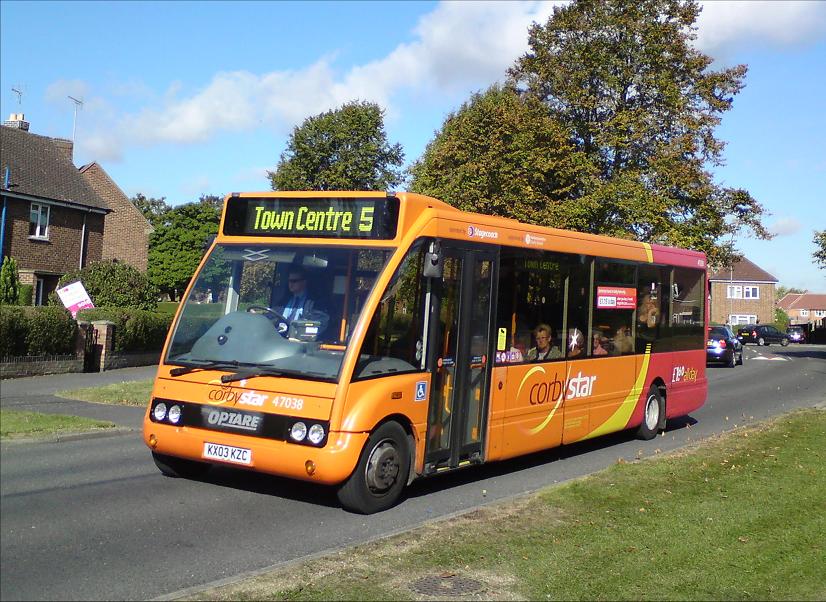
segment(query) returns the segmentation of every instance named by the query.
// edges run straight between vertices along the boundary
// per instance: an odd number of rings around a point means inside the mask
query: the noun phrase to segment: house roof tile
[[[826,294],[809,293],[797,294],[790,293],[786,295],[778,302],[778,306],[785,311],[796,309],[819,310],[826,310]]]
[[[724,281],[751,282],[778,282],[778,279],[749,260],[744,257],[736,261],[729,267],[727,266],[716,271],[709,276],[709,280]]]
[[[7,166],[10,171],[11,193],[68,203],[97,209],[108,210],[107,205],[94,190],[74,165],[69,155],[61,146],[67,146],[70,142],[34,134],[20,129],[2,126],[0,130],[0,165],[3,175]]]

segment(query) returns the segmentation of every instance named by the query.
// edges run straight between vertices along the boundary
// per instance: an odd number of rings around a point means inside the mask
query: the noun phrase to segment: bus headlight
[[[310,428],[308,434],[308,439],[312,444],[317,445],[323,440],[325,434],[323,426],[319,424],[313,424]]]
[[[298,422],[294,423],[290,431],[290,437],[295,441],[300,442],[304,440],[307,435],[307,428],[304,422]]]
[[[182,411],[180,405],[172,405],[169,409],[168,416],[168,420],[173,424],[177,424],[180,420]]]
[[[153,412],[155,420],[159,422],[163,421],[166,416],[167,408],[166,404],[160,401],[155,407]]]

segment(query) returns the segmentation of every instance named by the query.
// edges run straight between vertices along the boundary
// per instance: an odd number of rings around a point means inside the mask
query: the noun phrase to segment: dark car
[[[772,343],[780,343],[783,347],[789,344],[789,336],[770,325],[751,325],[738,330],[738,338],[742,344],[755,343],[760,346],[765,345],[769,345]]]
[[[790,342],[797,343],[806,343],[806,333],[804,329],[800,326],[789,326],[786,331]]]
[[[711,326],[708,330],[707,345],[706,349],[707,353],[707,364],[716,363],[723,363],[727,366],[732,368],[739,364],[743,365],[743,347],[739,340],[729,328],[725,326]]]

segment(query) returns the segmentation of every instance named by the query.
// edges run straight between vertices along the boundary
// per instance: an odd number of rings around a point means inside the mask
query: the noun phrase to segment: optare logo
[[[250,431],[257,431],[262,417],[246,414],[242,414],[230,411],[213,409],[207,414],[207,422],[211,425],[217,427],[227,427]]]

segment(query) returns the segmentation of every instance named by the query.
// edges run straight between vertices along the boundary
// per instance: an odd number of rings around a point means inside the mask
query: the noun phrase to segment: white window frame
[[[741,325],[756,324],[757,320],[757,315],[735,314],[730,314],[729,317],[729,324],[737,326],[737,325]]]
[[[743,299],[760,299],[759,292],[759,286],[743,286]]]
[[[802,317],[808,317],[809,315],[809,310],[807,309],[800,309],[799,311],[799,315]]]
[[[50,207],[48,204],[32,202],[30,206],[30,215],[29,220],[30,230],[29,238],[40,239],[48,239],[49,231]],[[31,231],[32,224],[34,227],[34,232]],[[36,219],[32,218],[36,215]]]
[[[732,299],[741,299],[743,294],[743,289],[742,285],[727,285],[727,298]]]
[[[814,310],[814,316],[817,317],[826,317],[826,310]]]

